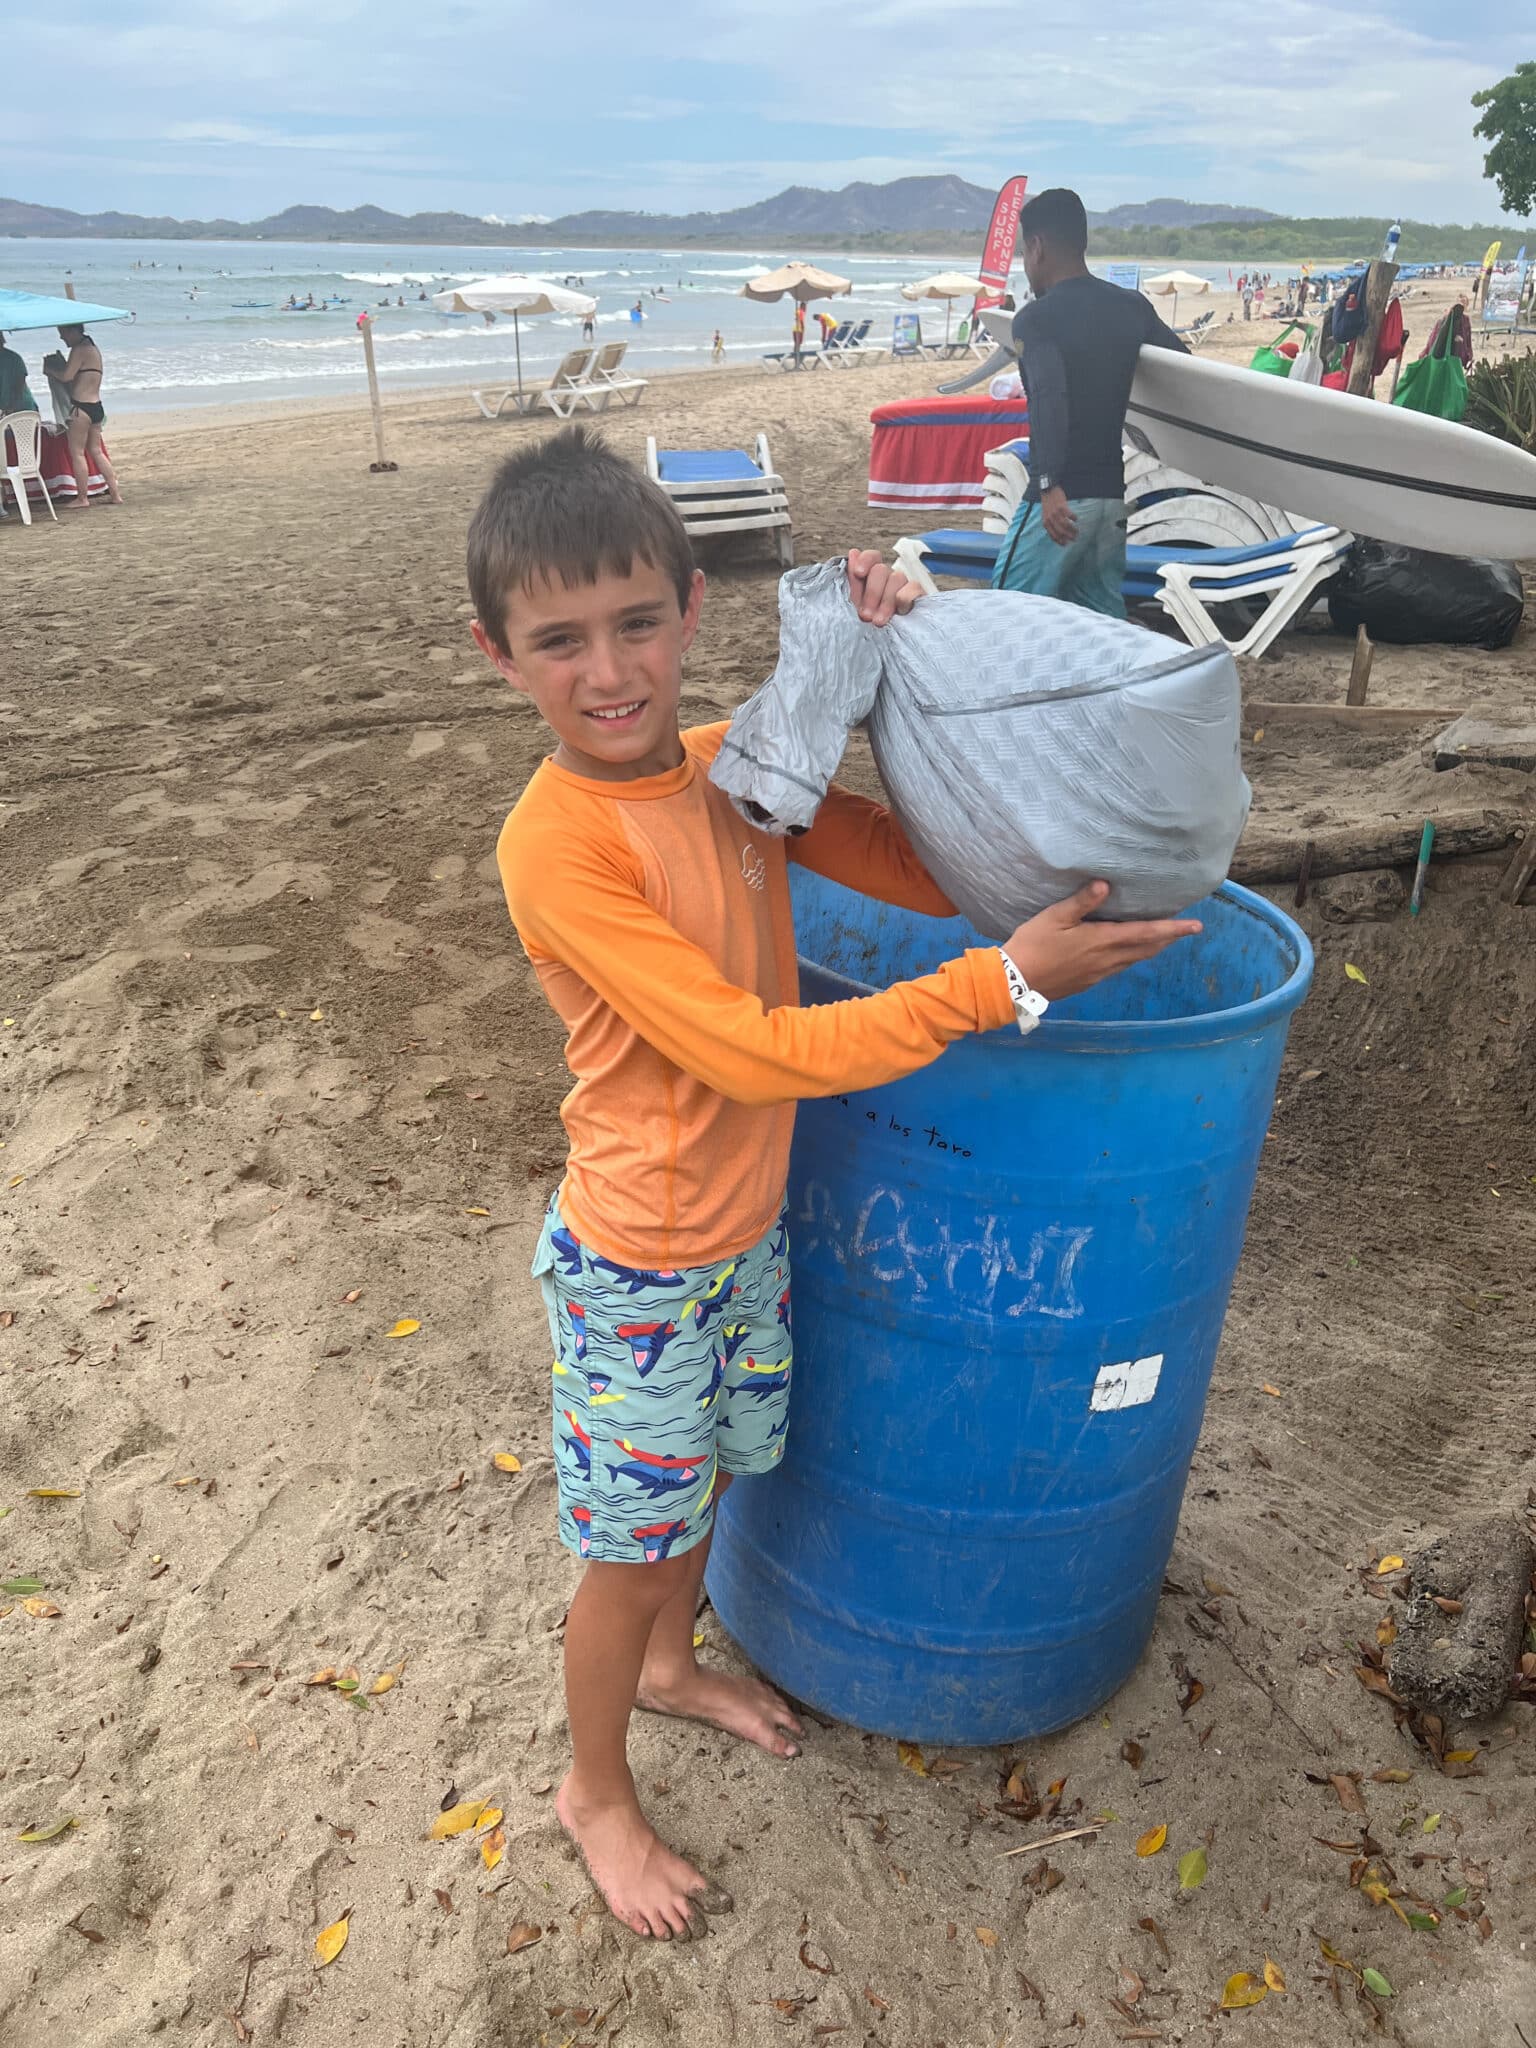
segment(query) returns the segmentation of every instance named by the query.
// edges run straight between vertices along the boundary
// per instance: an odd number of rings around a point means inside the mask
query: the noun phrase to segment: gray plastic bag
[[[1224,644],[1188,649],[1147,630],[1055,600],[999,590],[930,595],[882,629],[861,624],[849,599],[841,561],[791,571],[780,580],[781,646],[776,672],[735,714],[710,775],[747,819],[779,834],[810,826],[855,725],[864,721],[891,805],[931,875],[977,930],[997,938],[1095,878],[1112,884],[1103,915],[1127,920],[1168,916],[1203,898],[1224,881],[1252,799],[1240,762],[1240,685],[1234,661]]]

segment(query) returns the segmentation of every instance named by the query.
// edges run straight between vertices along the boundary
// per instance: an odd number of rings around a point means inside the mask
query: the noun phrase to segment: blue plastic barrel
[[[985,1746],[1051,1731],[1098,1707],[1127,1679],[1149,1638],[1238,1258],[1290,1017],[1311,981],[1311,949],[1301,929],[1263,899],[1231,884],[1199,907],[1204,934],[1052,1011],[1027,1040],[1011,1028],[955,1044],[928,1070],[893,1086],[800,1105],[790,1178],[795,1366],[787,1454],[774,1474],[741,1482],[723,1500],[707,1584],[724,1626],[768,1677],[808,1704],[866,1730],[924,1741]],[[803,870],[793,871],[803,1001],[832,1002],[927,970],[979,939],[966,927],[877,904]]]

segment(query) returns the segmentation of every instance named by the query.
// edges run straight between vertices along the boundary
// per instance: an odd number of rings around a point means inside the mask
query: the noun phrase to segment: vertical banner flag
[[[985,309],[999,306],[1006,292],[1008,276],[1015,256],[1019,217],[1024,201],[1028,178],[1020,174],[1007,180],[997,195],[987,235],[983,257],[978,274],[987,288],[974,301],[972,316]]]

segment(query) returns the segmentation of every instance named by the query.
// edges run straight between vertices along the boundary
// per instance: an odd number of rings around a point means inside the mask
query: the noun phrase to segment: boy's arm
[[[878,900],[935,917],[955,916],[955,907],[928,873],[892,811],[835,783],[830,786],[810,831],[785,843],[788,857],[806,868]]]
[[[827,1005],[766,1008],[758,996],[727,981],[706,953],[686,939],[654,909],[611,849],[561,842],[558,861],[539,859],[532,845],[502,856],[502,878],[513,920],[532,958],[555,958],[570,968],[663,1056],[733,1101],[766,1105],[880,1085],[922,1068],[957,1038],[1010,1023],[1014,1014],[1000,951],[977,948],[924,976],[869,996]]]

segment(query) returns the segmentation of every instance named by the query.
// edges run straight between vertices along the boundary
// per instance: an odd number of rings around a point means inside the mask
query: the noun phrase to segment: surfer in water
[[[1091,276],[1086,263],[1087,217],[1078,194],[1055,187],[1030,200],[1020,215],[1019,234],[1033,299],[1018,314],[1012,327],[1029,404],[1030,486],[999,551],[992,586],[1054,597],[1124,619],[1126,518],[1121,440],[1137,355],[1144,344],[1189,352],[1142,295]]]

